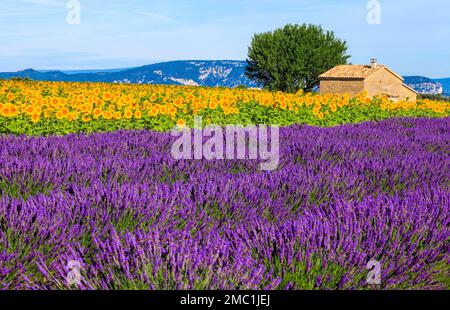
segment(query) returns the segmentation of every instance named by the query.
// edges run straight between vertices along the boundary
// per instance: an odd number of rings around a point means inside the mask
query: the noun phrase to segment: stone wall
[[[320,80],[320,94],[334,94],[338,93],[342,94],[347,93],[354,96],[363,92],[364,88],[364,80]]]
[[[403,81],[385,69],[382,69],[373,74],[366,79],[364,85],[365,89],[370,97],[381,95],[386,95],[389,97],[400,99],[401,94],[401,90],[403,87]]]
[[[400,100],[412,102],[416,102],[417,100],[417,93],[416,93],[407,87],[403,85],[402,86],[400,94]]]

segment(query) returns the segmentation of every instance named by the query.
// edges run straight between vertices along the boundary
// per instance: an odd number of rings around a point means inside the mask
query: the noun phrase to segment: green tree
[[[294,25],[288,24],[283,28],[272,31],[254,35],[248,53],[246,72],[247,77],[269,90],[294,93],[301,89],[305,91],[312,91],[319,83],[319,75],[337,65],[346,64],[348,59],[346,42],[337,38],[332,31],[325,31],[321,26],[304,24],[300,25]]]

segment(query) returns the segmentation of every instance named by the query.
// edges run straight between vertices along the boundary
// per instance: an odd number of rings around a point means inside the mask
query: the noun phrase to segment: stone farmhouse
[[[320,94],[326,94],[347,93],[353,96],[366,91],[369,97],[373,97],[378,95],[382,95],[386,96],[393,101],[405,101],[416,102],[418,93],[415,90],[405,84],[403,78],[391,70],[386,66],[378,64],[376,59],[372,59],[370,65],[340,65],[335,67],[319,76],[320,82]]]

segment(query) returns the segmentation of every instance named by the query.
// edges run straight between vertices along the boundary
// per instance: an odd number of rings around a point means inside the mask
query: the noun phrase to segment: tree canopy
[[[305,91],[312,91],[319,83],[319,75],[337,65],[346,64],[348,59],[346,42],[337,38],[333,31],[325,31],[321,26],[304,24],[300,25],[288,24],[283,28],[268,32],[255,34],[251,42],[248,52],[246,76],[259,84],[266,89],[275,91],[277,90],[294,93],[301,89]]]

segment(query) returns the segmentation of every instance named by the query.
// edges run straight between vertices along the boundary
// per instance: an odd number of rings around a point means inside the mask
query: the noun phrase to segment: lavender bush
[[[246,160],[220,161],[175,161],[169,156],[173,137],[168,133],[138,131],[56,137],[1,137],[0,145],[0,288],[5,289],[355,289],[363,288],[402,289],[449,289],[449,147],[450,118],[438,119],[393,119],[381,122],[328,128],[293,126],[280,130],[281,156],[279,169],[270,173],[258,171],[258,161]],[[366,284],[367,264],[371,259],[381,262],[381,286]],[[71,271],[68,261],[80,262],[80,283],[69,284],[66,277]]]

